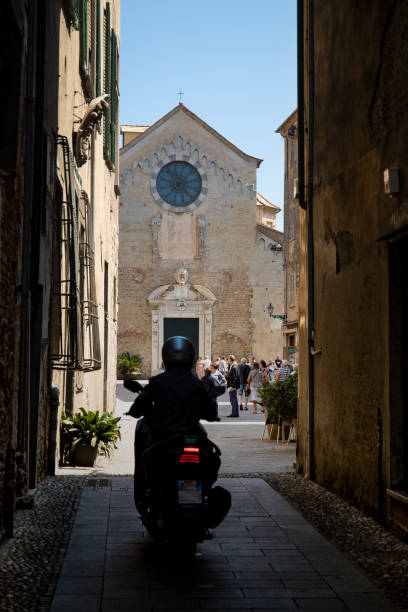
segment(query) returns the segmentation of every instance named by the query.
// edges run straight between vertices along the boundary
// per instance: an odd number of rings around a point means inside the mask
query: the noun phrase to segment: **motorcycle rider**
[[[134,381],[125,381],[125,387],[132,391],[141,391],[127,414],[136,418],[143,417],[137,423],[135,438],[135,496],[136,506],[140,512],[144,489],[144,479],[142,465],[142,452],[153,444],[178,434],[206,435],[205,429],[199,423],[200,419],[214,422],[217,418],[217,403],[214,397],[210,397],[202,383],[192,372],[195,355],[194,345],[185,337],[176,335],[165,342],[162,349],[162,355],[165,371],[149,379],[149,383],[143,388]],[[215,495],[214,504],[219,504],[216,523],[220,523],[230,508],[230,494],[225,490],[218,487],[212,491],[222,490]]]

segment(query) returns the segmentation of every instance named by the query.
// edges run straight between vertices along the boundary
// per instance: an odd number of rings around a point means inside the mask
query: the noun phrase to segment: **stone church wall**
[[[254,349],[254,338],[251,310],[258,318],[258,291],[253,289],[264,279],[253,272],[263,260],[256,246],[256,203],[254,186],[256,182],[256,158],[243,159],[183,112],[178,112],[158,127],[123,149],[121,155],[121,173],[119,299],[118,353],[125,351],[142,354],[144,360],[143,374],[149,376],[152,364],[152,306],[148,301],[149,294],[162,285],[174,285],[176,270],[184,266],[188,270],[190,286],[201,285],[216,295],[212,313],[211,358],[232,352],[238,357],[251,355]],[[206,175],[207,194],[203,201],[196,209],[181,213],[167,211],[155,201],[151,189],[150,177],[158,160],[173,155],[180,157],[181,153],[189,159],[199,162]],[[271,287],[275,287],[277,280],[272,272],[273,281]],[[261,329],[255,338],[263,336]]]

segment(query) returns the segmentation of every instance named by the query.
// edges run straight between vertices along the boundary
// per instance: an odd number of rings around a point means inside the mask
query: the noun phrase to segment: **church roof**
[[[247,161],[255,161],[258,168],[263,160],[249,155],[244,152],[229,141],[186,107],[181,101],[180,103],[160,119],[148,128],[135,140],[130,142],[122,148],[122,151],[128,150],[136,143],[138,144],[154,130],[167,121],[172,116],[178,112],[183,112],[197,122],[216,138],[240,156]]]
[[[284,245],[284,233],[280,231],[270,227],[264,225],[257,222],[256,226],[257,232],[261,233],[279,243],[279,244]]]
[[[288,129],[295,123],[297,123],[297,109],[295,109],[283,122],[275,131],[275,133],[279,133],[283,136],[284,136]]]
[[[266,199],[263,195],[258,192],[256,194],[256,201],[257,205],[264,206],[275,209],[277,213],[278,212],[281,211],[281,208],[275,204]]]

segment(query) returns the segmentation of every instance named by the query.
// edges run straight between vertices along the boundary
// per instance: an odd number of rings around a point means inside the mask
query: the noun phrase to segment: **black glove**
[[[124,387],[130,391],[134,393],[139,393],[143,391],[143,387],[138,381],[134,380],[129,380],[125,379],[124,382]]]

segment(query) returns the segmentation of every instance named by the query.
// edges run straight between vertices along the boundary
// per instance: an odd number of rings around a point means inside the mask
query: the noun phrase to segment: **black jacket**
[[[249,365],[245,363],[244,364],[240,364],[238,367],[239,372],[240,382],[241,385],[245,385],[247,384],[247,380],[251,369]]]
[[[227,386],[228,388],[232,387],[235,389],[239,389],[240,385],[240,379],[239,374],[238,367],[235,363],[229,367],[227,375]]]
[[[209,396],[199,379],[183,368],[173,368],[165,372],[151,378],[131,407],[128,414],[136,418],[143,416],[148,419],[150,424],[155,428],[164,432],[179,433],[186,433],[195,430],[200,420],[214,421],[217,417],[217,402]]]

